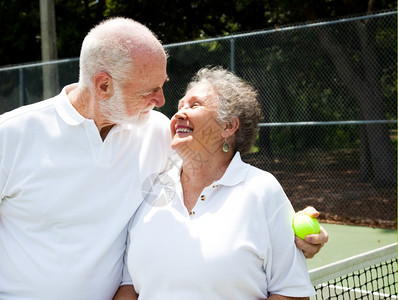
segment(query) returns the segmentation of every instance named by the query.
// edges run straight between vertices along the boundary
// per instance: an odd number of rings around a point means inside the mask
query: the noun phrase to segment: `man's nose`
[[[161,90],[157,91],[152,100],[151,99],[152,104],[156,106],[157,107],[161,107],[165,104],[165,100],[164,96],[163,89],[159,89]]]

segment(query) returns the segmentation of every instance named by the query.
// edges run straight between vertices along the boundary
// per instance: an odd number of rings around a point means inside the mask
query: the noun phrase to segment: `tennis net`
[[[339,299],[343,300],[350,299],[397,299],[397,243],[396,243],[371,251],[349,258],[309,271],[311,279],[317,294],[310,299]]]

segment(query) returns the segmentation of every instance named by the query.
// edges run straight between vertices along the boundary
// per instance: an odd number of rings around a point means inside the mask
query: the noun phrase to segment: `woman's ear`
[[[110,98],[113,94],[113,79],[108,73],[104,72],[99,72],[101,73],[97,73],[94,77],[94,88],[96,96],[102,100],[104,100]]]
[[[224,127],[222,134],[223,138],[226,138],[232,136],[236,131],[239,127],[240,123],[238,118],[236,116],[233,120],[225,124]]]

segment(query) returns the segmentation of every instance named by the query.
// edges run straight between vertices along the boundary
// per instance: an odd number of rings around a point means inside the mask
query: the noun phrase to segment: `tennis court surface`
[[[329,224],[322,224],[329,233],[330,237],[329,241],[319,254],[312,260],[308,260],[308,265],[312,282],[314,285],[317,293],[312,299],[397,299],[397,230],[378,229],[358,226],[349,226]]]

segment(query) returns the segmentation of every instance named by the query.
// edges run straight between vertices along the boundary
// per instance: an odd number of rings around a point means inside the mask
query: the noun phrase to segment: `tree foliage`
[[[58,51],[58,58],[78,57],[81,43],[88,30],[101,20],[115,16],[123,16],[130,17],[147,25],[166,44],[261,29],[292,23],[311,21],[361,13],[371,10],[387,9],[396,7],[396,1],[388,0],[289,0],[227,0],[223,1],[203,0],[138,0],[134,1],[126,0],[92,0],[70,1],[56,0],[56,23]],[[0,66],[41,60],[40,41],[40,16],[38,0],[0,0],[0,26],[1,30],[0,39]]]

